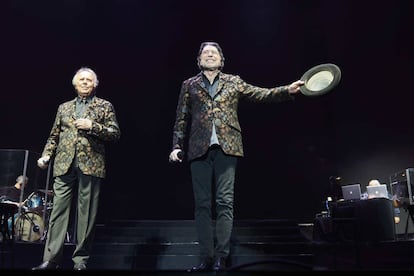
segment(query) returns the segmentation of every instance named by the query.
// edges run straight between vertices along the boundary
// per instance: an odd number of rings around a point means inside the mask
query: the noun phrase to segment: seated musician
[[[26,176],[21,175],[17,177],[16,182],[13,186],[10,186],[0,187],[0,202],[3,203],[13,204],[19,207],[24,205],[24,200],[22,203],[20,199],[22,190],[23,188],[27,186],[29,180],[30,179]],[[20,204],[18,203],[21,202]]]

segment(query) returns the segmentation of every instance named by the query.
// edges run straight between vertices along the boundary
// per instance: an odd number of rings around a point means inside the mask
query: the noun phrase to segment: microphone
[[[177,153],[177,157],[182,161],[184,156],[184,152],[181,150]],[[178,161],[172,161],[170,158],[169,162],[172,163],[176,163],[180,161],[176,160]]]
[[[48,164],[50,160],[50,158],[48,159],[44,157],[42,157],[38,159],[37,163],[39,167],[48,165]]]
[[[179,151],[177,154],[177,157],[181,160],[183,160],[184,154],[184,152],[183,151]]]

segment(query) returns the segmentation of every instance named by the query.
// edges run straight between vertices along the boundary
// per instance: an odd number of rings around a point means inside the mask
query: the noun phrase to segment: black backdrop
[[[51,128],[58,104],[75,96],[71,83],[74,72],[81,66],[90,66],[97,72],[100,82],[97,94],[114,103],[123,136],[118,143],[108,145],[108,175],[104,185],[100,213],[100,220],[121,219],[191,219],[193,206],[191,185],[187,163],[174,165],[168,163],[176,105],[181,81],[197,73],[196,56],[200,43],[208,40],[220,42],[226,58],[224,72],[240,75],[247,82],[264,87],[283,85],[299,79],[305,71],[315,65],[328,62],[337,64],[342,69],[342,80],[335,90],[323,96],[314,98],[300,97],[293,103],[273,104],[241,103],[239,113],[244,139],[246,157],[240,161],[236,186],[235,219],[264,218],[311,218],[323,207],[322,202],[328,194],[328,179],[330,175],[340,175],[344,183],[359,182],[365,185],[371,177],[388,183],[388,175],[405,168],[414,166],[412,115],[413,36],[412,1],[386,1],[381,3],[349,0],[306,0],[168,1],[121,0],[93,1],[78,0],[52,1],[9,0],[1,3],[1,62],[2,94],[0,114],[1,132],[0,149],[27,149],[40,153]]]

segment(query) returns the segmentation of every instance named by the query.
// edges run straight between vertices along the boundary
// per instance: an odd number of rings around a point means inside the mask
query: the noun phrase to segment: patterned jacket
[[[184,149],[184,143],[189,129],[187,159],[190,161],[205,154],[209,148],[210,138],[212,134],[212,125],[215,124],[218,140],[224,152],[230,155],[242,157],[244,155],[243,148],[241,130],[237,114],[239,99],[244,99],[257,102],[280,102],[294,99],[294,97],[288,93],[288,86],[282,86],[269,89],[257,87],[244,82],[239,76],[227,74],[220,72],[218,81],[217,92],[213,99],[209,94],[205,87],[201,73],[184,81],[182,84],[176,111],[176,119],[173,131],[173,142],[172,149]]]
[[[113,105],[108,101],[94,96],[87,108],[83,117],[92,120],[92,129],[88,131],[86,130],[78,130],[74,127],[76,98],[59,105],[54,123],[48,139],[43,151],[42,156],[47,155],[54,159],[53,174],[54,177],[67,173],[74,159],[76,152],[79,168],[84,174],[104,178],[106,173],[105,162],[105,147],[104,143],[110,141],[117,141],[120,137],[120,131]]]

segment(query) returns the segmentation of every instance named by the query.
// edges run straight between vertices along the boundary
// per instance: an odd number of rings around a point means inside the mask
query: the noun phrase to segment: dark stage
[[[323,0],[307,1],[211,1],[207,3],[190,1],[40,1],[13,0],[3,3],[1,22],[3,27],[2,66],[3,89],[0,114],[3,135],[0,140],[0,149],[24,149],[38,153],[42,151],[59,103],[76,97],[70,80],[79,66],[91,66],[97,73],[101,83],[96,94],[114,103],[122,134],[119,143],[107,145],[108,168],[102,198],[100,217],[102,224],[107,219],[193,219],[192,192],[187,163],[177,166],[168,163],[176,105],[181,82],[198,72],[196,57],[200,42],[207,40],[217,41],[222,46],[226,60],[224,72],[240,75],[247,82],[264,87],[283,85],[300,78],[305,71],[317,64],[334,62],[342,69],[342,80],[333,91],[320,97],[298,97],[294,102],[278,104],[240,103],[239,116],[244,138],[245,156],[239,163],[236,184],[235,216],[240,219],[311,218],[318,212],[329,191],[329,176],[341,175],[344,184],[358,182],[365,186],[372,177],[387,184],[389,175],[414,165],[413,131],[411,114],[413,94],[407,85],[413,74],[413,42],[406,38],[413,32],[412,1],[397,1],[375,4],[375,13],[371,3],[350,0],[330,1]]]
[[[121,140],[107,146],[107,175],[102,186],[98,217],[99,231],[105,232],[118,221],[132,222],[165,221],[169,228],[177,223],[189,224],[194,218],[193,194],[188,163],[174,164],[168,163],[177,102],[182,81],[198,73],[196,58],[200,44],[205,41],[216,41],[221,45],[226,60],[223,72],[237,75],[250,84],[269,88],[288,84],[299,79],[310,68],[318,64],[331,63],[338,65],[342,73],[341,82],[329,93],[314,97],[299,95],[292,103],[264,104],[241,101],[238,109],[243,138],[245,156],[238,163],[235,186],[234,217],[236,221],[290,221],[311,224],[318,213],[325,209],[325,200],[333,193],[330,179],[340,175],[342,184],[360,183],[363,190],[370,179],[376,179],[390,187],[393,175],[407,168],[414,168],[414,134],[412,110],[414,95],[410,85],[414,72],[413,15],[414,1],[401,0],[376,3],[352,0],[258,0],[194,1],[158,0],[152,1],[106,0],[37,1],[23,0],[2,0],[0,22],[2,37],[1,58],[2,98],[0,105],[1,151],[28,151],[27,168],[31,190],[50,190],[52,181],[49,172],[38,169],[36,162],[46,142],[59,104],[76,96],[71,81],[76,70],[83,66],[93,67],[100,81],[96,95],[113,103],[121,130]],[[396,241],[358,247],[361,259],[349,258],[356,246],[352,245],[343,251],[329,245],[323,250],[306,238],[304,257],[311,257],[311,269],[338,267],[362,269],[403,269],[412,246],[412,240]],[[145,239],[128,243],[117,257],[120,268],[139,270],[141,248],[148,257],[148,263],[174,261],[156,257],[170,246],[157,233]],[[267,235],[246,234],[239,258],[234,259],[236,266],[247,262],[258,253],[278,258],[279,242],[266,241]],[[16,178],[24,169],[20,156],[0,163],[0,186],[13,185]],[[40,245],[35,244],[16,244],[16,262],[28,248],[34,252],[24,265],[24,269],[40,261]],[[100,233],[97,250],[111,243],[122,243],[123,236]],[[193,246],[183,237],[184,246],[171,254],[193,254]],[[105,254],[101,259],[97,258],[94,269],[105,263],[109,269],[118,269]],[[171,268],[182,270],[195,260],[193,255]],[[317,264],[318,257],[331,260],[330,264]],[[265,248],[256,249],[256,237]],[[152,231],[163,232],[157,223]],[[379,268],[370,258],[379,258]]]
[[[219,274],[252,275],[266,273],[300,271],[394,271],[413,270],[414,266],[412,262],[411,253],[414,248],[414,241],[412,235],[397,234],[394,240],[381,241],[363,240],[344,240],[338,235],[336,239],[322,240],[314,232],[314,223],[291,220],[251,220],[247,221],[236,221],[232,242],[232,252],[227,271]],[[198,252],[194,229],[193,221],[178,220],[146,221],[120,220],[104,225],[98,225],[95,246],[88,267],[88,271],[113,271],[117,273],[156,275],[171,275],[192,274],[185,271],[198,262]],[[24,235],[23,240],[1,244],[1,270],[18,270],[29,271],[41,262],[45,240],[28,241]],[[60,272],[72,272],[71,254],[74,245],[69,239],[65,246]]]

